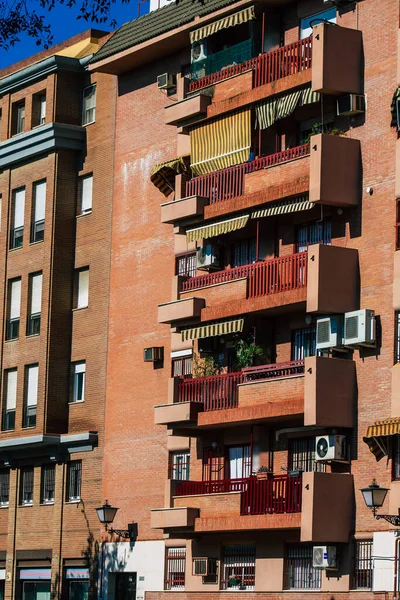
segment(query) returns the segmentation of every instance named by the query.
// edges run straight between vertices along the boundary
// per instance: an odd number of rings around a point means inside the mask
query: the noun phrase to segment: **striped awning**
[[[175,178],[176,174],[189,173],[189,170],[183,158],[178,158],[156,165],[151,172],[150,178],[152,183],[167,197],[175,190]]]
[[[208,224],[198,228],[186,230],[186,238],[187,242],[191,242],[202,239],[206,239],[231,232],[245,227],[249,219],[249,215],[244,215],[227,220]]]
[[[251,218],[253,219],[276,216],[278,215],[302,211],[313,209],[314,203],[308,201],[308,196],[304,196],[299,198],[273,203],[267,207],[258,210],[251,213]]]
[[[247,109],[216,120],[208,124],[195,128],[190,132],[191,154],[191,166],[194,176],[216,171],[234,165],[249,161],[251,141],[251,110]]]
[[[241,332],[243,331],[244,323],[244,318],[235,320],[210,324],[181,331],[182,341],[207,338],[234,333]]]
[[[375,456],[377,461],[381,460],[382,457],[389,454],[391,437],[395,435],[400,435],[400,417],[397,417],[375,422],[373,425],[369,426],[363,440],[368,446],[370,450]]]
[[[312,91],[311,86],[302,89],[267,100],[255,106],[256,120],[256,126],[260,129],[265,129],[271,126],[277,121],[291,115],[297,107],[317,102],[320,100],[320,94]]]
[[[190,41],[192,44],[197,41],[201,40],[210,36],[221,30],[242,24],[251,20],[255,19],[255,7],[251,6],[240,11],[209,24],[190,32]]]

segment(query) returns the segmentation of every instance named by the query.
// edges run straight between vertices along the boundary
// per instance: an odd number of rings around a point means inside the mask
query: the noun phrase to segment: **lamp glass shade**
[[[114,520],[116,514],[119,509],[120,508],[112,507],[106,500],[106,503],[102,506],[96,509],[97,515],[100,522],[100,523],[105,524],[112,524]]]
[[[363,496],[366,506],[371,509],[374,509],[382,507],[389,489],[381,487],[375,483],[374,483],[369,486],[360,490]]]

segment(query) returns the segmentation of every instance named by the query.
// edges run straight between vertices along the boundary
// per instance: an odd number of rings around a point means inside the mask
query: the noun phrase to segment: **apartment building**
[[[383,598],[397,586],[395,531],[386,520],[375,520],[359,490],[375,479],[390,490],[382,512],[397,514],[399,505],[398,452],[399,273],[396,235],[396,197],[400,197],[396,105],[400,78],[398,52],[399,16],[396,1],[259,0],[182,0],[163,6],[117,30],[92,59],[89,72],[117,76],[109,333],[103,496],[120,509],[114,526],[138,523],[137,543],[128,545],[114,536],[105,547],[103,597],[123,599],[206,598],[304,598],[311,592],[319,598]]]
[[[95,509],[102,503],[101,484],[102,475],[110,245],[115,95],[115,78],[101,74],[89,74],[87,67],[89,60],[106,38],[106,32],[90,30],[0,72],[0,187],[1,209],[0,243],[1,297],[1,354],[0,515],[0,598],[20,600],[46,600],[52,598],[79,600],[97,597],[99,525]]]

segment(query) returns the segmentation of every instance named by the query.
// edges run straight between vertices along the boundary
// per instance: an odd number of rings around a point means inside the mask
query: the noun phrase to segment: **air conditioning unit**
[[[316,329],[316,349],[321,350],[339,347],[342,345],[343,331],[343,317],[339,315],[335,316],[317,318]]]
[[[158,362],[163,360],[163,347],[152,347],[150,348],[145,348],[144,351],[144,362]]]
[[[342,461],[346,459],[345,436],[343,435],[324,435],[322,436],[317,436],[315,446],[315,461]]]
[[[201,40],[192,44],[191,51],[191,62],[192,64],[198,62],[203,61],[208,58],[207,57],[207,45],[206,40]]]
[[[202,247],[197,249],[197,269],[203,270],[216,269],[220,269],[219,251],[218,247],[212,244],[206,244]]]
[[[170,73],[166,73],[159,75],[157,78],[157,83],[158,89],[170,89],[176,87],[176,78],[174,74]]]
[[[337,570],[338,566],[337,554],[337,550],[336,546],[313,546],[313,568],[331,570]]]
[[[365,112],[366,104],[364,95],[349,94],[341,97],[337,100],[337,115],[342,116],[348,116]]]
[[[363,309],[346,313],[344,317],[344,344],[347,346],[367,345],[368,346],[374,345],[376,340],[375,321],[374,311],[372,310]]]
[[[205,576],[216,575],[217,569],[217,561],[215,558],[201,557],[193,558],[193,562],[192,575],[195,576]]]

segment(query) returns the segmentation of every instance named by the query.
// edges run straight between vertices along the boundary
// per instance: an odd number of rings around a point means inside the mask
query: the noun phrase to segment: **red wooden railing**
[[[303,252],[287,256],[243,266],[198,276],[188,279],[182,283],[182,292],[201,288],[246,277],[248,278],[248,290],[247,294],[248,298],[260,297],[285,291],[301,288],[307,286],[307,252]]]
[[[278,475],[267,479],[259,480],[255,477],[250,478],[248,484],[242,494],[241,501],[241,515],[257,515],[277,513],[293,513],[301,511],[302,480],[301,476],[294,477],[289,475]]]
[[[239,64],[226,67],[220,71],[203,77],[196,80],[191,81],[189,85],[189,92],[193,92],[233,76],[249,70],[253,70],[253,87],[258,87],[304,70],[311,68],[312,64],[312,36],[307,38],[282,47]]]
[[[256,477],[237,479],[231,479],[216,481],[187,481],[178,486],[175,492],[175,496],[196,495],[205,495],[217,493],[224,493],[237,492],[241,493],[241,515],[252,515],[292,513],[301,512],[302,476],[277,475],[259,481]]]
[[[285,378],[301,374],[304,374],[304,370],[305,364],[304,360],[298,360],[285,363],[280,363],[268,365],[251,367],[243,369],[242,373],[245,375],[245,381],[254,381],[285,377]]]
[[[238,396],[238,384],[244,382],[244,375],[240,372],[198,378],[186,379],[178,383],[178,402],[187,402],[187,401],[204,403],[204,411],[209,411],[233,408],[237,406]]]
[[[310,144],[304,144],[266,156],[258,158],[252,161],[196,177],[186,182],[186,197],[195,196],[202,196],[210,199],[210,203],[214,203],[240,196],[244,194],[244,176],[249,173],[280,164],[309,155],[310,151]]]

